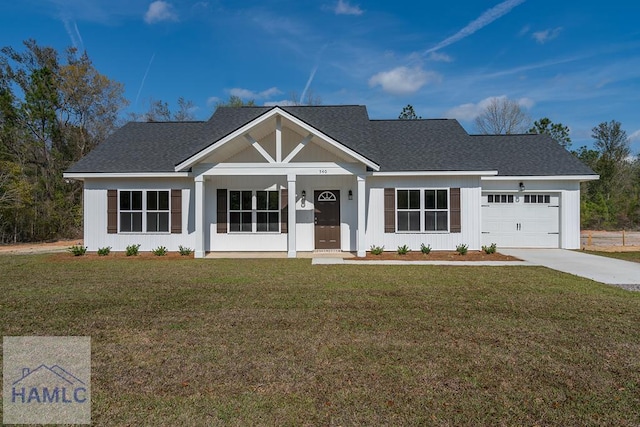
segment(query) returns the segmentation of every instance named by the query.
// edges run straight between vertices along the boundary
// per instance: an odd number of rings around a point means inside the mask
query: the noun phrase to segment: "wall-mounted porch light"
[[[304,190],[302,190],[301,197],[301,207],[305,207],[306,201],[306,191]]]
[[[353,200],[353,194],[352,190],[349,190],[348,193],[348,198],[349,200]]]
[[[525,186],[523,182],[521,182],[520,181],[519,186],[520,191],[525,191]]]

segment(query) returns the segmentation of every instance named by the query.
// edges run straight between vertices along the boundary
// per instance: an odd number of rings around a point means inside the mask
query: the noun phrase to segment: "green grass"
[[[636,262],[640,263],[640,252],[611,252],[591,251],[587,251],[588,253],[596,255],[619,259],[623,260]]]
[[[405,425],[470,426],[487,425],[638,426],[640,418],[640,295],[539,267],[363,266],[311,266],[309,260],[209,260],[150,258],[76,257],[66,254],[31,256],[0,256],[0,326],[3,335],[88,335],[92,337],[92,425]]]

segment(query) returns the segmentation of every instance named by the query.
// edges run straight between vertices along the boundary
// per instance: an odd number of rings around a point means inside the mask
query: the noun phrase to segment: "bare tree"
[[[290,94],[290,100],[293,105],[302,105],[313,106],[322,105],[322,98],[313,91],[313,89],[309,88],[304,95],[304,99],[302,100],[300,95],[298,95],[297,91],[292,91]]]
[[[475,120],[475,122],[478,132],[484,134],[511,134],[526,133],[527,129],[531,126],[531,119],[522,109],[516,101],[501,97],[502,98],[494,98],[480,115]]]

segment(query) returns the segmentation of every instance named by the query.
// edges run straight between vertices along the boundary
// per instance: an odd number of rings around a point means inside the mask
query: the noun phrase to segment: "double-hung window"
[[[169,191],[146,191],[146,210],[147,223],[146,226],[147,232],[169,232]]]
[[[278,232],[280,223],[279,198],[278,191],[256,191],[256,224],[258,232]]]
[[[397,204],[396,208],[397,216],[397,231],[412,232],[445,232],[449,230],[449,191],[446,189],[398,189],[396,196]]]
[[[121,190],[119,193],[119,208],[120,232],[169,232],[169,218],[170,214],[169,197],[169,191],[147,190]]]
[[[143,232],[143,191],[120,191],[119,197],[120,219],[120,232]]]
[[[230,219],[230,231],[237,232],[252,232],[252,212],[253,214],[252,205],[252,191],[230,191],[229,217]]]
[[[230,197],[229,206],[229,231],[234,232],[280,232],[280,203],[278,191],[261,190],[257,191],[245,190],[232,190],[228,192]]]
[[[397,190],[397,223],[398,231],[420,231],[421,229],[420,219],[421,213],[421,205],[420,190]]]
[[[429,189],[424,190],[425,212],[425,218],[424,231],[448,231],[448,191],[445,189],[438,189],[436,190]]]

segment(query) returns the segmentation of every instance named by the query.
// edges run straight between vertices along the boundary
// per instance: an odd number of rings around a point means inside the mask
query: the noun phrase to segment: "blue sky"
[[[545,116],[570,127],[574,148],[591,144],[591,128],[604,121],[618,120],[631,139],[633,154],[640,152],[640,3],[618,0],[603,2],[588,1],[514,0],[430,2],[423,1],[291,0],[258,1],[190,0],[4,0],[0,16],[1,44],[20,48],[23,40],[30,38],[63,51],[68,45],[86,50],[99,71],[124,85],[130,105],[127,111],[145,112],[151,98],[167,101],[173,109],[179,96],[194,102],[196,119],[208,119],[217,101],[226,99],[232,94],[267,105],[289,101],[293,91],[300,96],[310,91],[325,104],[365,104],[373,119],[397,118],[404,105],[411,104],[422,118],[457,118],[468,132],[475,133],[473,119],[493,97],[507,97],[518,102],[534,120]]]

